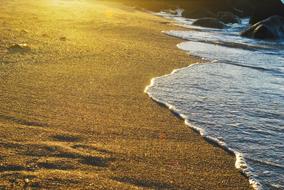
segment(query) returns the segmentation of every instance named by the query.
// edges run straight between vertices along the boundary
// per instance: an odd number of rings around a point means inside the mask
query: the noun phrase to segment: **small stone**
[[[61,42],[62,41],[66,41],[67,39],[67,38],[63,36],[64,37],[60,37]]]
[[[27,33],[30,31],[23,29],[22,28],[21,33],[27,34],[25,33]]]
[[[30,181],[28,178],[25,178],[24,181],[27,185]]]
[[[21,43],[19,44],[15,44],[9,47],[8,50],[10,53],[23,53],[31,51],[31,47],[29,46],[25,43]]]

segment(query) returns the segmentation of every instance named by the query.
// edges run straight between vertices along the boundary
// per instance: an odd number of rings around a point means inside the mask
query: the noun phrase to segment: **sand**
[[[250,189],[248,180],[234,167],[235,157],[220,148],[210,144],[184,124],[183,120],[176,117],[166,108],[155,103],[144,93],[144,89],[150,82],[151,78],[169,73],[174,69],[186,66],[199,60],[184,53],[175,46],[180,40],[162,34],[161,30],[179,29],[168,21],[145,12],[141,12],[117,3],[82,0],[65,1],[55,0],[1,0],[0,9],[0,161],[0,189],[145,189]],[[28,50],[23,52],[13,51],[7,52],[7,48],[15,43],[27,43]]]

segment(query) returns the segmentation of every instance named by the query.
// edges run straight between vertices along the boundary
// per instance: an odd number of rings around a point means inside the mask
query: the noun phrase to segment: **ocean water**
[[[199,131],[201,135],[218,144],[222,147],[235,153],[236,157],[236,167],[247,175],[255,189],[284,189],[284,41],[268,41],[254,40],[240,37],[239,32],[248,26],[248,19],[244,19],[241,24],[228,25],[226,29],[218,30],[192,26],[193,20],[183,18],[177,15],[171,15],[167,13],[159,13],[158,15],[174,20],[176,24],[184,27],[185,31],[164,31],[165,34],[184,39],[183,43],[178,44],[177,47],[185,51],[190,55],[201,57],[204,62],[176,70],[170,74],[152,79],[151,84],[144,90],[155,100],[164,104],[184,118],[187,125]]]

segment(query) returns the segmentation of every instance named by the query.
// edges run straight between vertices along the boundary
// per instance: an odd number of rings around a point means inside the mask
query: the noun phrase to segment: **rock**
[[[242,15],[245,15],[245,13],[242,9],[234,8],[233,7],[232,13],[240,18],[241,17],[245,17]]]
[[[217,17],[217,15],[211,11],[206,9],[199,9],[197,10],[185,10],[183,11],[182,16],[188,18],[197,19],[207,17]]]
[[[241,21],[239,17],[234,14],[230,12],[218,12],[218,16],[219,20],[227,24],[230,23],[241,23]]]
[[[28,178],[25,178],[24,181],[27,185],[30,181]]]
[[[20,32],[24,34],[30,33],[29,32],[29,31],[25,29],[22,29]]]
[[[67,39],[67,38],[63,36],[59,38],[61,41],[66,41]]]
[[[167,10],[163,10],[163,12],[169,13],[169,14],[178,16],[182,16],[182,13],[185,11],[182,9],[176,9],[174,10],[171,9]]]
[[[28,188],[30,184],[29,185],[30,181],[28,178],[25,178],[24,181],[24,189],[30,189]]]
[[[250,20],[250,24],[254,24],[263,20],[274,15],[278,15],[284,17],[284,4],[280,1],[282,0],[259,0],[255,3],[254,12]]]
[[[12,46],[8,47],[8,51],[11,53],[25,53],[31,51],[31,47],[29,46],[25,43],[21,43],[19,44],[13,44]]]
[[[241,36],[258,39],[279,39],[284,38],[284,17],[278,16],[272,16],[253,25],[241,33]]]
[[[231,6],[231,11],[236,15],[240,17],[247,17],[252,15],[255,5],[258,2],[253,2],[253,0],[230,0],[229,2]]]
[[[207,17],[209,18],[202,18],[197,20],[193,22],[193,25],[205,27],[212,28],[222,29],[226,27],[225,23],[224,23],[221,21],[215,18],[211,18]]]

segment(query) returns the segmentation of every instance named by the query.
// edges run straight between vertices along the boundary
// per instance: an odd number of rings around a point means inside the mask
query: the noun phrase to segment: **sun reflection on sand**
[[[80,8],[80,6],[87,5],[87,2],[86,1],[74,0],[50,0],[52,1],[47,1],[49,2],[53,5],[56,6],[71,7],[75,7],[73,8],[77,7]]]
[[[105,16],[109,18],[113,17],[114,14],[112,10],[106,10],[105,12]]]

